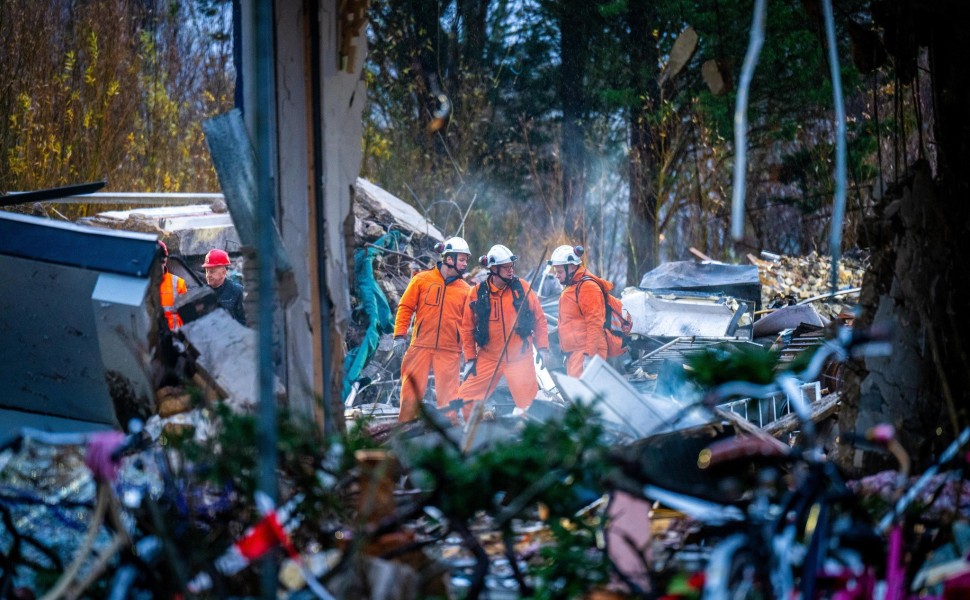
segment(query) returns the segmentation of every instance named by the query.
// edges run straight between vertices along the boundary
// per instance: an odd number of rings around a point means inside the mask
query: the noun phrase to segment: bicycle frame
[[[813,600],[820,587],[834,577],[823,572],[828,557],[831,536],[837,535],[834,506],[854,499],[834,465],[826,461],[819,447],[810,408],[801,394],[801,383],[815,380],[829,358],[845,361],[862,347],[871,353],[885,351],[887,346],[874,336],[841,328],[835,339],[824,342],[813,355],[807,367],[800,373],[784,372],[777,374],[771,383],[762,385],[741,381],[728,382],[713,389],[706,395],[706,403],[713,407],[734,396],[762,397],[781,392],[785,394],[809,443],[803,451],[791,457],[805,469],[794,474],[800,479],[793,490],[774,503],[766,495],[760,505],[751,505],[747,519],[748,531],[729,538],[713,553],[707,572],[706,598],[724,599],[733,582],[729,579],[737,575],[736,556],[747,556],[750,568],[761,573],[742,575],[755,578],[754,583],[767,586],[769,597],[786,599],[796,597]],[[849,578],[865,587],[865,571],[844,569],[835,576]],[[846,548],[844,562],[860,565],[861,561],[849,555],[850,549]]]

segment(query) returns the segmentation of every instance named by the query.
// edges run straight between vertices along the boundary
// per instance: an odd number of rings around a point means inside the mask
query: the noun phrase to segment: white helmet
[[[576,265],[581,265],[581,258],[584,253],[584,248],[581,246],[574,246],[563,245],[558,247],[554,250],[548,263],[551,266],[571,264]]]
[[[493,246],[486,255],[480,257],[480,264],[484,267],[489,267],[512,263],[518,259],[506,246],[499,244]]]
[[[462,237],[450,237],[443,242],[439,242],[435,247],[435,250],[442,255],[451,254],[471,254],[468,244]]]

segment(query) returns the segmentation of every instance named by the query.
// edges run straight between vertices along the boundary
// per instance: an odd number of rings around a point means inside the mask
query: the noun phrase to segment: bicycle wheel
[[[707,600],[763,600],[771,598],[769,577],[766,568],[766,561],[757,550],[753,541],[747,534],[734,534],[723,541],[713,550],[705,574],[705,581],[702,599]]]

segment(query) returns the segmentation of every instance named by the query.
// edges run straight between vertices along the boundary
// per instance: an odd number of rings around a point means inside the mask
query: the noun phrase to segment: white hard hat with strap
[[[558,247],[554,250],[548,263],[551,266],[556,266],[569,264],[576,265],[581,265],[581,258],[584,253],[584,248],[581,246],[575,246],[563,245]]]
[[[512,253],[510,249],[503,245],[497,244],[490,249],[487,254],[480,258],[480,263],[485,267],[489,267],[513,263],[519,258]]]
[[[450,254],[471,254],[468,244],[463,238],[455,236],[447,239],[445,241],[438,243],[435,247],[436,251],[443,255]]]

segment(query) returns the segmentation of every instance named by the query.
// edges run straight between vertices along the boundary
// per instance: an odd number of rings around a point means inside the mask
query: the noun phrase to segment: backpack
[[[581,278],[576,284],[576,300],[579,304],[579,289],[581,284],[586,281],[593,281],[600,289],[604,297],[605,309],[605,320],[603,326],[605,332],[607,344],[607,357],[614,357],[624,354],[632,327],[632,317],[624,310],[620,299],[608,293],[597,279],[587,275]]]

